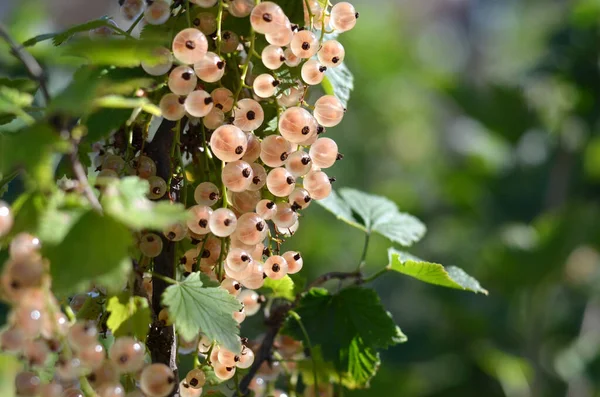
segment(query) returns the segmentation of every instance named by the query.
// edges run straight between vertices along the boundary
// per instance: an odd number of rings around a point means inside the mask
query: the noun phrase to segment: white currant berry
[[[231,53],[236,51],[240,43],[239,36],[235,32],[228,30],[222,32],[221,53]]]
[[[153,233],[147,233],[142,236],[139,244],[139,248],[143,255],[152,258],[157,257],[162,251],[163,247],[163,243],[161,238],[157,235]]]
[[[95,343],[85,347],[77,352],[77,357],[80,361],[82,366],[89,370],[94,370],[98,368],[102,365],[106,355],[106,353],[103,345],[99,343]]]
[[[323,137],[324,138],[319,138],[310,146],[309,154],[313,162],[313,164],[321,168],[328,168],[332,166],[340,156],[338,152],[338,147],[335,141],[329,138]]]
[[[302,59],[294,54],[291,48],[290,49],[289,47],[284,50],[285,64],[290,67],[295,67],[299,65],[301,63]]]
[[[155,162],[150,158],[144,155],[140,155],[132,160],[132,167],[136,170],[136,174],[141,178],[146,179],[152,176],[155,176],[157,171]]]
[[[264,1],[255,6],[250,15],[250,23],[255,31],[262,34],[272,33],[281,28],[279,27],[285,26],[286,18],[285,14],[278,4],[268,1]]]
[[[64,392],[64,391],[63,387],[58,383],[53,382],[42,385],[39,392],[40,397],[62,397]]]
[[[261,198],[261,193],[258,191],[247,190],[243,192],[228,192],[229,200],[234,208],[241,213],[252,211],[255,207],[258,202]]]
[[[172,47],[175,58],[184,64],[194,64],[202,60],[206,54],[208,49],[208,42],[205,35],[198,29],[194,28],[188,28],[179,32],[175,37],[173,41]]]
[[[217,203],[220,197],[220,192],[218,188],[214,183],[210,182],[201,182],[196,188],[194,192],[194,198],[197,204],[200,205],[211,206]]]
[[[249,163],[256,161],[260,156],[261,148],[261,144],[259,139],[252,133],[247,133],[247,148],[242,159],[243,160]]]
[[[273,169],[268,173],[266,183],[268,189],[271,193],[277,197],[284,197],[290,195],[293,190],[294,190],[296,181],[292,174],[284,168],[278,167]]]
[[[171,121],[176,121],[181,119],[185,114],[185,109],[184,105],[185,99],[173,93],[169,93],[164,95],[161,99],[159,103],[159,107],[164,118]]]
[[[0,349],[5,352],[14,353],[21,351],[25,345],[26,341],[25,336],[21,332],[18,327],[14,326],[3,330],[0,336]]]
[[[175,385],[175,377],[173,372],[167,365],[160,363],[155,363],[147,366],[142,370],[140,378],[140,386],[142,391],[149,397],[165,397],[171,393]]]
[[[199,243],[198,246],[187,250],[184,254],[180,259],[179,262],[183,265],[186,272],[192,272],[193,268],[197,261],[198,253],[200,252],[198,252],[201,247],[202,243]]]
[[[199,249],[200,266],[212,266],[216,264],[219,259],[221,252],[221,239],[210,233],[207,238],[206,242],[203,242],[203,246],[201,245]],[[210,219],[214,218],[214,213],[217,211],[214,211]]]
[[[188,229],[186,224],[182,223],[176,223],[166,228],[163,233],[166,238],[171,241],[180,241],[184,239],[187,235],[187,231]]]
[[[283,165],[292,149],[291,143],[283,137],[278,135],[270,135],[263,139],[261,146],[260,158],[264,164],[270,167],[278,167]]]
[[[286,46],[291,42],[294,33],[292,29],[292,26],[288,18],[286,18],[283,25],[279,25],[277,29],[272,32],[266,34],[265,37],[268,43],[274,45],[281,46],[279,47]]]
[[[121,6],[120,10],[122,15],[129,20],[133,20],[141,14],[144,9],[146,4],[144,0],[125,0]]]
[[[252,179],[250,185],[246,188],[251,191],[258,191],[264,187],[266,183],[267,174],[264,167],[257,163],[250,164],[252,169],[253,173]]]
[[[319,48],[319,41],[315,34],[309,30],[303,30],[295,33],[290,44],[290,47],[293,53],[298,57],[305,59],[310,58],[318,52]]]
[[[311,169],[312,165],[312,161],[310,157],[306,152],[302,151],[296,151],[291,153],[286,161],[285,165],[287,170],[295,177],[303,176],[307,174]]]
[[[197,369],[193,369],[186,374],[186,376],[185,380],[192,388],[196,389],[200,389],[204,386],[206,381],[206,377],[205,373],[201,370],[196,368]]]
[[[267,68],[271,70],[275,70],[281,67],[285,60],[284,52],[282,48],[278,46],[272,45],[267,45],[263,50],[261,54],[261,58],[263,63]]]
[[[156,0],[144,10],[144,18],[147,23],[153,25],[160,25],[165,23],[169,18],[171,14],[170,5],[167,1],[161,0]]]
[[[225,187],[234,192],[241,192],[246,190],[251,185],[253,177],[253,171],[251,166],[246,161],[238,160],[226,164],[223,168],[221,175],[221,178]]]
[[[260,297],[258,293],[251,289],[244,289],[237,297],[238,301],[242,303],[244,306],[247,316],[252,316],[257,313],[260,309]]]
[[[264,73],[259,75],[254,79],[253,86],[254,91],[257,96],[263,98],[267,98],[273,96],[276,92],[277,88],[279,84],[279,81],[269,74]]]
[[[306,109],[299,107],[290,107],[281,114],[278,125],[281,135],[287,140],[293,143],[299,143],[317,134],[318,125],[315,118]]]
[[[310,59],[303,64],[301,70],[301,75],[302,79],[306,84],[311,85],[316,85],[320,84],[325,76],[326,66],[322,65],[315,59]]]
[[[190,0],[190,2],[195,4],[203,8],[210,8],[216,5],[218,1],[219,0]]]
[[[315,107],[313,113],[318,123],[325,127],[333,127],[340,123],[346,110],[340,100],[336,97],[332,95],[326,95],[319,98],[315,103]]]
[[[227,349],[223,347],[221,347],[217,355],[217,359],[219,363],[224,365],[227,366],[235,366],[237,361],[239,360],[239,357],[234,353]]]
[[[91,345],[97,341],[98,332],[96,326],[93,322],[89,321],[83,321],[75,323],[71,326],[68,332],[68,341],[71,346],[75,349],[82,349],[89,345]]]
[[[134,373],[140,370],[144,365],[145,348],[143,344],[130,337],[121,337],[116,339],[110,349],[109,356],[115,367],[120,373]]]
[[[239,324],[241,324],[246,318],[245,308],[244,310],[243,306],[240,310],[236,311],[233,312],[232,315],[235,321]]]
[[[141,64],[142,67],[145,72],[153,76],[160,76],[165,74],[170,71],[173,64],[173,56],[170,50],[164,47],[159,47],[152,53],[155,55],[156,59],[152,61],[142,61]]]
[[[110,19],[106,21],[109,26],[105,25],[91,30],[89,31],[89,35],[90,39],[94,40],[99,39],[105,39],[115,34],[113,27],[118,28],[117,24],[114,20]]]
[[[202,387],[198,388],[194,388],[189,385],[186,380],[182,380],[179,384],[179,396],[182,397],[200,397],[202,394]]]
[[[166,194],[167,190],[167,185],[164,179],[158,176],[152,176],[148,178],[149,186],[148,197],[153,200],[157,200],[161,198]]]
[[[239,128],[233,125],[223,125],[215,130],[211,135],[210,144],[213,153],[219,160],[229,162],[239,160],[243,155],[247,147],[247,139],[245,133]]]
[[[282,255],[286,261],[288,265],[288,274],[293,274],[298,273],[302,269],[303,265],[303,259],[300,253],[295,251],[287,251]]]
[[[292,87],[286,92],[279,96],[277,100],[278,104],[285,107],[289,107],[298,105],[300,101],[304,94],[304,87],[302,83],[298,81],[298,85]]]
[[[255,355],[254,356],[254,352],[250,349],[244,346],[240,355],[240,359],[236,364],[238,368],[243,369],[247,369],[253,364]]]
[[[334,29],[340,32],[344,32],[350,30],[355,26],[357,19],[359,15],[356,11],[353,5],[347,2],[341,2],[334,5],[331,10],[330,15],[330,23],[333,28]]]
[[[172,70],[169,76],[168,82],[168,86],[171,91],[175,94],[180,95],[187,95],[192,92],[195,88],[197,83],[197,78],[195,74],[193,69],[188,66],[183,65],[177,67]]]
[[[194,69],[197,76],[202,80],[206,82],[216,82],[220,80],[223,76],[225,72],[225,61],[220,57],[216,54],[212,52],[207,52],[205,56],[201,60],[194,64]]]
[[[23,354],[27,361],[30,367],[39,367],[43,366],[46,362],[49,356],[49,350],[48,346],[45,341],[37,339],[39,340],[31,340],[26,343],[23,349]]]
[[[63,397],[85,397],[85,395],[81,390],[74,387],[73,387],[65,390],[62,396]]]
[[[230,278],[225,278],[221,283],[221,287],[226,290],[232,295],[235,296],[239,295],[240,292],[242,287],[240,283],[234,279]]]
[[[14,223],[14,219],[10,208],[6,202],[0,200],[0,237],[7,235],[11,229]]]
[[[250,269],[250,275],[247,277],[240,280],[243,286],[247,288],[256,289],[261,288],[264,284],[264,269],[262,264],[257,261],[253,261],[249,267]]]
[[[251,212],[240,215],[238,222],[236,235],[242,243],[249,245],[255,245],[261,242],[266,237],[268,230],[266,223],[258,214]]]
[[[114,382],[116,383],[104,384],[100,385],[97,390],[98,397],[125,397],[126,391],[123,385],[118,382]]]
[[[210,233],[209,224],[209,220],[212,215],[213,211],[209,206],[196,205],[189,208],[187,212],[191,215],[187,221],[187,227],[194,233],[198,235],[204,235]]]
[[[219,87],[210,92],[214,102],[214,106],[218,108],[224,112],[228,112],[232,109],[234,101],[233,93],[228,89],[223,87]]]
[[[122,172],[125,166],[125,160],[121,157],[117,155],[111,154],[105,157],[102,163],[102,169],[105,170],[110,169],[108,170],[113,170],[118,173]]]
[[[288,200],[292,207],[298,209],[305,209],[310,205],[311,201],[311,197],[307,190],[302,188],[295,188],[289,196]]]
[[[264,120],[264,112],[260,104],[256,101],[252,99],[247,98],[239,101],[233,111],[234,120],[233,124],[244,131],[252,131],[261,126]]]
[[[282,256],[274,255],[266,260],[263,266],[266,275],[271,279],[278,280],[282,278],[287,274],[288,270],[288,265],[286,260]]]
[[[215,17],[216,16],[209,12],[199,12],[196,16],[192,21],[193,25],[199,29],[203,34],[207,35],[211,35],[217,31],[217,21]]]
[[[328,197],[331,192],[331,182],[328,176],[324,172],[320,171],[311,171],[304,177],[303,182],[303,186],[309,193],[313,199],[320,200]]]
[[[205,127],[211,130],[216,129],[224,124],[224,112],[220,109],[216,107],[212,107],[214,108],[203,118],[203,123]]]
[[[198,117],[203,117],[207,115],[212,109],[214,105],[213,100],[210,94],[203,90],[194,90],[186,97],[184,105],[185,109],[191,116]]]
[[[277,210],[277,205],[272,201],[267,199],[263,199],[257,204],[256,209],[256,213],[265,220],[268,220],[272,218],[275,214]]]
[[[31,372],[21,372],[16,375],[15,380],[15,390],[17,395],[25,397],[33,397],[38,395],[41,385],[41,380],[35,373]]]
[[[255,5],[255,0],[231,0],[228,5],[228,10],[231,15],[237,18],[241,18],[246,17],[250,14]]]
[[[235,231],[238,221],[234,213],[230,210],[226,208],[219,208],[213,212],[209,222],[209,226],[211,231],[215,236],[222,237],[226,237]]]
[[[336,40],[326,40],[322,45],[317,54],[319,60],[322,65],[333,68],[340,65],[343,61],[345,56],[345,51],[343,45]]]
[[[224,365],[217,361],[213,363],[214,373],[216,377],[223,381],[226,380],[230,379],[234,376],[236,367],[235,366],[231,367],[228,367]]]
[[[297,220],[298,216],[289,203],[279,203],[277,206],[277,211],[275,215],[274,215],[272,219],[274,223],[278,228],[283,229],[291,227]]]

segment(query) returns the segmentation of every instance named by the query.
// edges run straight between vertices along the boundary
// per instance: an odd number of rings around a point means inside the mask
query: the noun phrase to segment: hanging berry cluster
[[[194,205],[188,206],[188,222],[171,225],[162,235],[181,250],[177,276],[200,271],[242,302],[242,309],[231,314],[239,324],[260,310],[262,298],[255,290],[262,287],[266,279],[279,280],[302,269],[303,257],[296,251],[281,252],[280,243],[298,229],[300,213],[313,201],[327,198],[334,179],[323,171],[342,158],[335,140],[322,136],[326,129],[340,123],[347,109],[335,95],[319,95],[319,88],[309,89],[322,83],[328,69],[339,67],[344,59],[344,48],[334,37],[353,28],[359,15],[351,4],[343,1],[332,6],[326,1],[304,0],[304,26],[294,25],[276,2],[253,0],[212,0],[166,1],[123,0],[121,6],[122,14],[129,19],[149,25],[162,25],[174,18],[188,19],[188,26],[174,33],[171,46],[157,49],[158,62],[141,62],[142,69],[159,82],[160,88],[152,92],[164,119],[172,123],[178,160],[172,152],[171,179],[157,175],[157,160],[144,150],[146,139],[134,152],[119,150],[115,141],[99,144],[97,186],[101,188],[104,181],[134,174],[150,182],[147,197],[152,200],[172,199],[173,186],[193,187]],[[208,374],[198,365],[177,383],[177,375],[165,364],[149,363],[144,344],[129,336],[117,338],[107,352],[98,339],[98,322],[75,321],[75,315],[89,296],[102,295],[101,287],[72,298],[65,312],[50,290],[47,261],[39,254],[39,239],[23,232],[10,243],[10,257],[2,272],[2,298],[13,304],[8,327],[1,333],[1,349],[23,355],[28,369],[18,374],[15,385],[20,396],[68,396],[97,395],[101,397],[125,396],[124,378],[138,388],[127,396],[165,397],[177,390],[182,397],[200,396]],[[254,344],[241,337],[241,351],[231,351],[200,334],[195,341],[180,340],[180,349],[190,345],[221,382],[233,378],[237,369],[249,369],[254,360]],[[137,245],[142,255],[140,269],[151,271],[153,259],[160,256],[165,244],[159,232],[148,230],[137,235]],[[292,360],[303,351],[301,342],[279,336],[276,345],[282,358]],[[263,381],[279,376],[279,364],[263,366],[250,386],[259,395],[264,394]],[[226,18],[248,18],[250,25],[248,38],[222,28]],[[0,207],[0,237],[8,234],[12,225],[11,209],[3,203]],[[48,356],[57,354],[54,377],[42,381],[35,369],[48,365]],[[153,299],[152,273],[146,273],[142,283],[148,298]],[[167,310],[158,313],[159,322],[171,324]],[[94,38],[113,31],[105,28],[91,32]],[[202,171],[193,176],[185,168],[198,165]],[[276,111],[272,118],[266,119],[266,106]]]

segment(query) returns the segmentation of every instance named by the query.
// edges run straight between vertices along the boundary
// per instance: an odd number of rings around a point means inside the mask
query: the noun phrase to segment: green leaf
[[[214,287],[204,288],[199,273],[197,272],[189,275],[184,281],[168,287],[163,294],[162,301],[167,308],[170,316],[174,321],[177,329],[181,336],[187,340],[191,340],[201,331],[211,339],[216,340],[219,344],[232,351],[240,351],[239,329],[237,323],[232,316],[232,312],[240,310],[241,306],[237,299],[223,289]]]
[[[48,113],[58,112],[76,116],[82,115],[90,110],[93,104],[98,89],[100,72],[102,70],[84,66],[75,71],[70,84],[61,92],[52,99],[48,107]]]
[[[90,142],[96,142],[109,136],[114,131],[117,129],[128,120],[132,113],[131,109],[119,109],[103,108],[95,111],[89,116],[85,122],[87,129],[86,139]]]
[[[76,316],[77,320],[90,320],[97,321],[103,310],[104,297],[100,295],[94,297],[89,295],[82,306],[77,312]]]
[[[47,40],[52,39],[54,46],[59,46],[60,45],[76,34],[82,32],[86,32],[98,28],[106,26],[113,27],[113,25],[109,23],[110,18],[104,16],[102,18],[71,27],[64,31],[56,33],[45,34],[39,35],[27,40],[23,44],[24,47],[32,46],[40,42]]]
[[[12,79],[0,77],[0,86],[11,88],[19,91],[28,93],[32,94],[36,91],[38,86],[36,82],[30,79],[26,78],[18,78]]]
[[[487,295],[488,291],[481,287],[480,283],[461,269],[457,267],[452,266],[445,268],[440,264],[423,261],[409,254],[390,248],[388,252],[390,264],[390,269],[428,283],[451,288],[470,291]]]
[[[149,189],[149,185],[147,181],[135,176],[112,180],[105,188],[102,197],[102,204],[106,213],[133,229],[138,230],[147,228],[152,229],[162,229],[175,223],[187,220],[188,214],[182,204],[174,204],[167,201],[154,202],[147,199],[146,195]]]
[[[156,49],[160,44],[155,41],[130,39],[114,39],[98,40],[80,39],[64,46],[64,54],[87,59],[90,64],[123,67],[132,67],[139,66],[141,61],[152,62],[160,61],[160,56],[156,54]]]
[[[4,86],[0,86],[0,115],[13,115],[19,117],[28,124],[34,123],[35,121],[23,108],[31,105],[33,101],[33,96],[28,93],[20,91],[16,89]]]
[[[71,194],[67,195],[60,191],[56,191],[50,198],[46,204],[44,210],[39,216],[37,228],[37,236],[46,244],[57,244],[61,243],[68,233],[71,228],[89,208],[88,204],[82,197],[77,194]]]
[[[0,396],[12,397],[16,395],[15,386],[15,378],[17,374],[21,369],[22,366],[16,356],[7,354],[0,354]]]
[[[278,280],[274,280],[266,277],[263,287],[271,290],[271,297],[276,298],[283,298],[292,301],[295,299],[294,289],[295,287],[293,280],[287,275],[282,278]]]
[[[155,116],[161,116],[161,111],[159,107],[151,103],[149,99],[144,97],[142,98],[127,98],[116,95],[110,95],[94,99],[94,105],[96,106],[108,108],[125,109],[130,109],[139,108]]]
[[[316,202],[334,214],[339,219],[368,233],[376,232],[391,240],[404,246],[409,246],[418,241],[424,236],[426,229],[423,223],[413,216],[399,211],[396,204],[384,197],[368,194],[351,188],[342,188],[339,195],[333,191],[328,198]]]
[[[356,287],[345,288],[334,296],[324,289],[311,289],[300,301],[296,311],[299,315],[313,346],[320,346],[324,360],[333,363],[335,369],[347,375],[357,387],[365,386],[376,370],[377,358],[376,349],[384,349],[395,344],[404,342],[406,338],[383,307],[375,290]],[[284,331],[300,341],[304,339],[302,331],[295,319],[290,317],[286,322]]]
[[[126,336],[133,336],[142,342],[145,341],[151,319],[151,314],[147,299],[137,296],[131,296],[125,292],[109,298],[107,305],[107,310],[110,314],[107,320],[107,325],[115,337]]]
[[[93,211],[89,211],[80,217],[67,234],[60,245],[45,244],[42,249],[42,253],[51,262],[50,271],[53,281],[53,288],[56,292],[64,294],[85,290],[94,281],[109,281],[101,277],[109,275],[111,280],[121,280],[129,268],[126,264],[130,262],[128,255],[128,249],[132,243],[131,233],[125,226],[109,217],[101,215]],[[123,285],[104,285],[112,290],[121,288]]]
[[[344,107],[347,107],[351,92],[354,87],[354,78],[352,74],[345,64],[343,63],[334,68],[328,68],[325,73],[325,77],[322,82],[322,86],[325,92],[330,95],[335,95],[340,100]]]

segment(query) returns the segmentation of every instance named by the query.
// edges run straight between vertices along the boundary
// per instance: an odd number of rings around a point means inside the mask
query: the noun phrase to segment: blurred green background
[[[425,259],[462,267],[490,291],[489,297],[442,289],[397,275],[379,279],[374,286],[410,341],[383,353],[380,371],[369,390],[349,392],[349,396],[505,396],[509,397],[552,396],[583,397],[600,395],[600,0],[354,0],[361,17],[356,28],[340,37],[347,51],[346,60],[355,77],[355,89],[342,125],[328,131],[346,157],[331,170],[341,185],[391,197],[401,209],[419,216],[428,226],[427,237],[409,251]],[[314,204],[302,219],[300,229],[288,245],[303,252],[309,279],[330,270],[353,270],[359,258],[363,236]],[[24,1],[0,1],[0,19],[12,20],[19,39],[105,15],[118,15],[116,1],[50,0],[15,11]],[[386,266],[388,241],[374,236],[367,259],[369,271]]]

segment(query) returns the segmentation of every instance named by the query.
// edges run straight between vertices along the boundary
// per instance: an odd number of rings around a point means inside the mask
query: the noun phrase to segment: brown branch
[[[30,76],[39,83],[39,86],[46,103],[49,103],[50,97],[47,85],[47,77],[43,69],[34,57],[12,38],[8,31],[3,24],[0,24],[0,35],[7,43],[11,49],[13,54],[18,58],[25,67]]]

